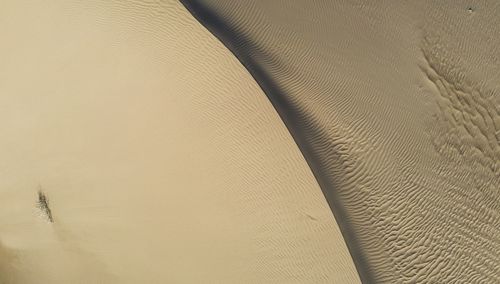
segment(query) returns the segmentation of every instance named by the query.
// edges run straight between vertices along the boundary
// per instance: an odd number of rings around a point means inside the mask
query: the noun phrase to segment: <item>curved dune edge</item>
[[[0,283],[360,283],[341,234],[315,179],[283,123],[259,86],[231,53],[204,28],[176,1],[25,1],[13,0],[0,3],[1,56],[5,59],[0,67],[1,130],[0,151],[2,158],[0,185]]]
[[[266,94],[282,119],[290,132],[313,172],[317,181],[322,189],[327,189],[333,187],[330,181],[324,178],[323,170],[325,166],[319,164],[314,157],[315,153],[305,138],[308,135],[302,132],[300,128],[295,127],[305,114],[300,113],[293,104],[293,102],[288,101],[285,93],[273,80],[266,70],[261,68],[249,52],[253,49],[258,50],[257,53],[262,52],[259,48],[234,29],[213,11],[196,1],[180,1],[192,14],[201,23],[219,39],[230,50],[249,71]],[[354,234],[346,221],[348,218],[342,208],[342,204],[333,200],[339,199],[335,195],[335,191],[323,190],[325,196],[334,215],[339,228],[342,232],[350,253],[362,282],[366,283],[373,279],[367,267],[359,245],[358,245]],[[320,129],[315,129],[314,125],[309,129],[312,131],[318,131],[317,135],[322,135]],[[258,54],[265,58],[267,54]],[[273,59],[268,57],[269,61]]]
[[[218,0],[185,1],[184,4],[198,20],[223,42],[238,58],[260,85],[287,126],[315,175],[344,235],[362,281],[369,283],[420,282],[437,283],[453,281],[495,283],[499,281],[500,233],[500,100],[498,42],[490,37],[499,30],[497,14],[500,8],[492,3],[473,6],[455,2],[409,1],[396,4],[362,1],[299,1],[287,2],[259,1],[245,2]]]

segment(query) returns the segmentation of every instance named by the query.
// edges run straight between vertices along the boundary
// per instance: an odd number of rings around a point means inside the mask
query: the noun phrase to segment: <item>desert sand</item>
[[[0,130],[0,283],[500,283],[500,5],[495,1],[379,1],[349,0],[334,1],[134,0],[50,1],[0,0]]]
[[[360,279],[334,217],[310,168],[282,120],[256,81],[232,53],[194,18],[179,1],[62,1],[0,0],[0,127],[2,134],[0,147],[0,283],[359,283]]]
[[[283,1],[182,0],[186,7],[236,55],[260,85],[289,129],[317,179],[341,229],[362,282],[369,283],[500,283],[500,16],[500,4],[496,1]]]

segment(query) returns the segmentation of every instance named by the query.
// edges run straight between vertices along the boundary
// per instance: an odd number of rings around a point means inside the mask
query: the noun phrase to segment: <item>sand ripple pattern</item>
[[[238,60],[176,0],[56,0],[52,1],[2,0],[0,4],[0,128],[2,132],[0,149],[0,284],[145,283],[360,283],[342,236],[316,180],[285,126],[266,96]]]
[[[197,19],[216,35],[241,61],[260,85],[287,126],[321,186],[345,238],[361,279],[364,283],[500,283],[500,260],[499,87],[498,82],[499,60],[491,34],[498,34],[500,25],[495,25],[499,8],[496,4],[471,7],[456,1],[398,1],[271,1],[187,0],[183,2]]]

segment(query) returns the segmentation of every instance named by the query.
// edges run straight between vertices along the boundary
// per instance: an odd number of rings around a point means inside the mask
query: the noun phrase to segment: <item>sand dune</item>
[[[498,50],[500,38],[500,5],[494,1],[475,2],[471,7],[470,1],[274,1],[184,0],[186,7],[236,55],[260,85],[294,137],[315,175],[341,228],[362,281],[370,283],[500,283],[500,127],[500,54]]]
[[[0,179],[0,283],[360,283],[500,283],[500,57],[500,4],[493,1],[476,2],[460,1],[277,1],[181,0],[151,1],[142,0],[0,1],[0,101],[1,156]]]
[[[297,146],[269,100],[239,61],[177,1],[13,1],[0,1],[0,101],[1,156],[0,179],[0,283],[359,283],[359,279],[342,236],[318,184]]]

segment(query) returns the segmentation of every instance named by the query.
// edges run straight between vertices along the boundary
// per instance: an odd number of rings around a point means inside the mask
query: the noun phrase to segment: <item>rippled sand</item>
[[[357,283],[359,278],[341,234],[318,184],[296,144],[265,94],[239,61],[177,1],[12,1],[0,1],[0,127],[2,134],[0,147],[0,283],[335,283]]]
[[[360,283],[500,283],[500,52],[500,4],[493,1],[281,1],[181,0],[150,1],[142,0],[42,1],[0,0],[0,128],[3,134],[0,143],[0,283]]]
[[[362,281],[370,283],[500,283],[500,71],[500,16],[500,5],[494,1],[276,1],[184,0],[184,5],[240,59],[260,85],[286,124],[316,176],[342,231]]]

